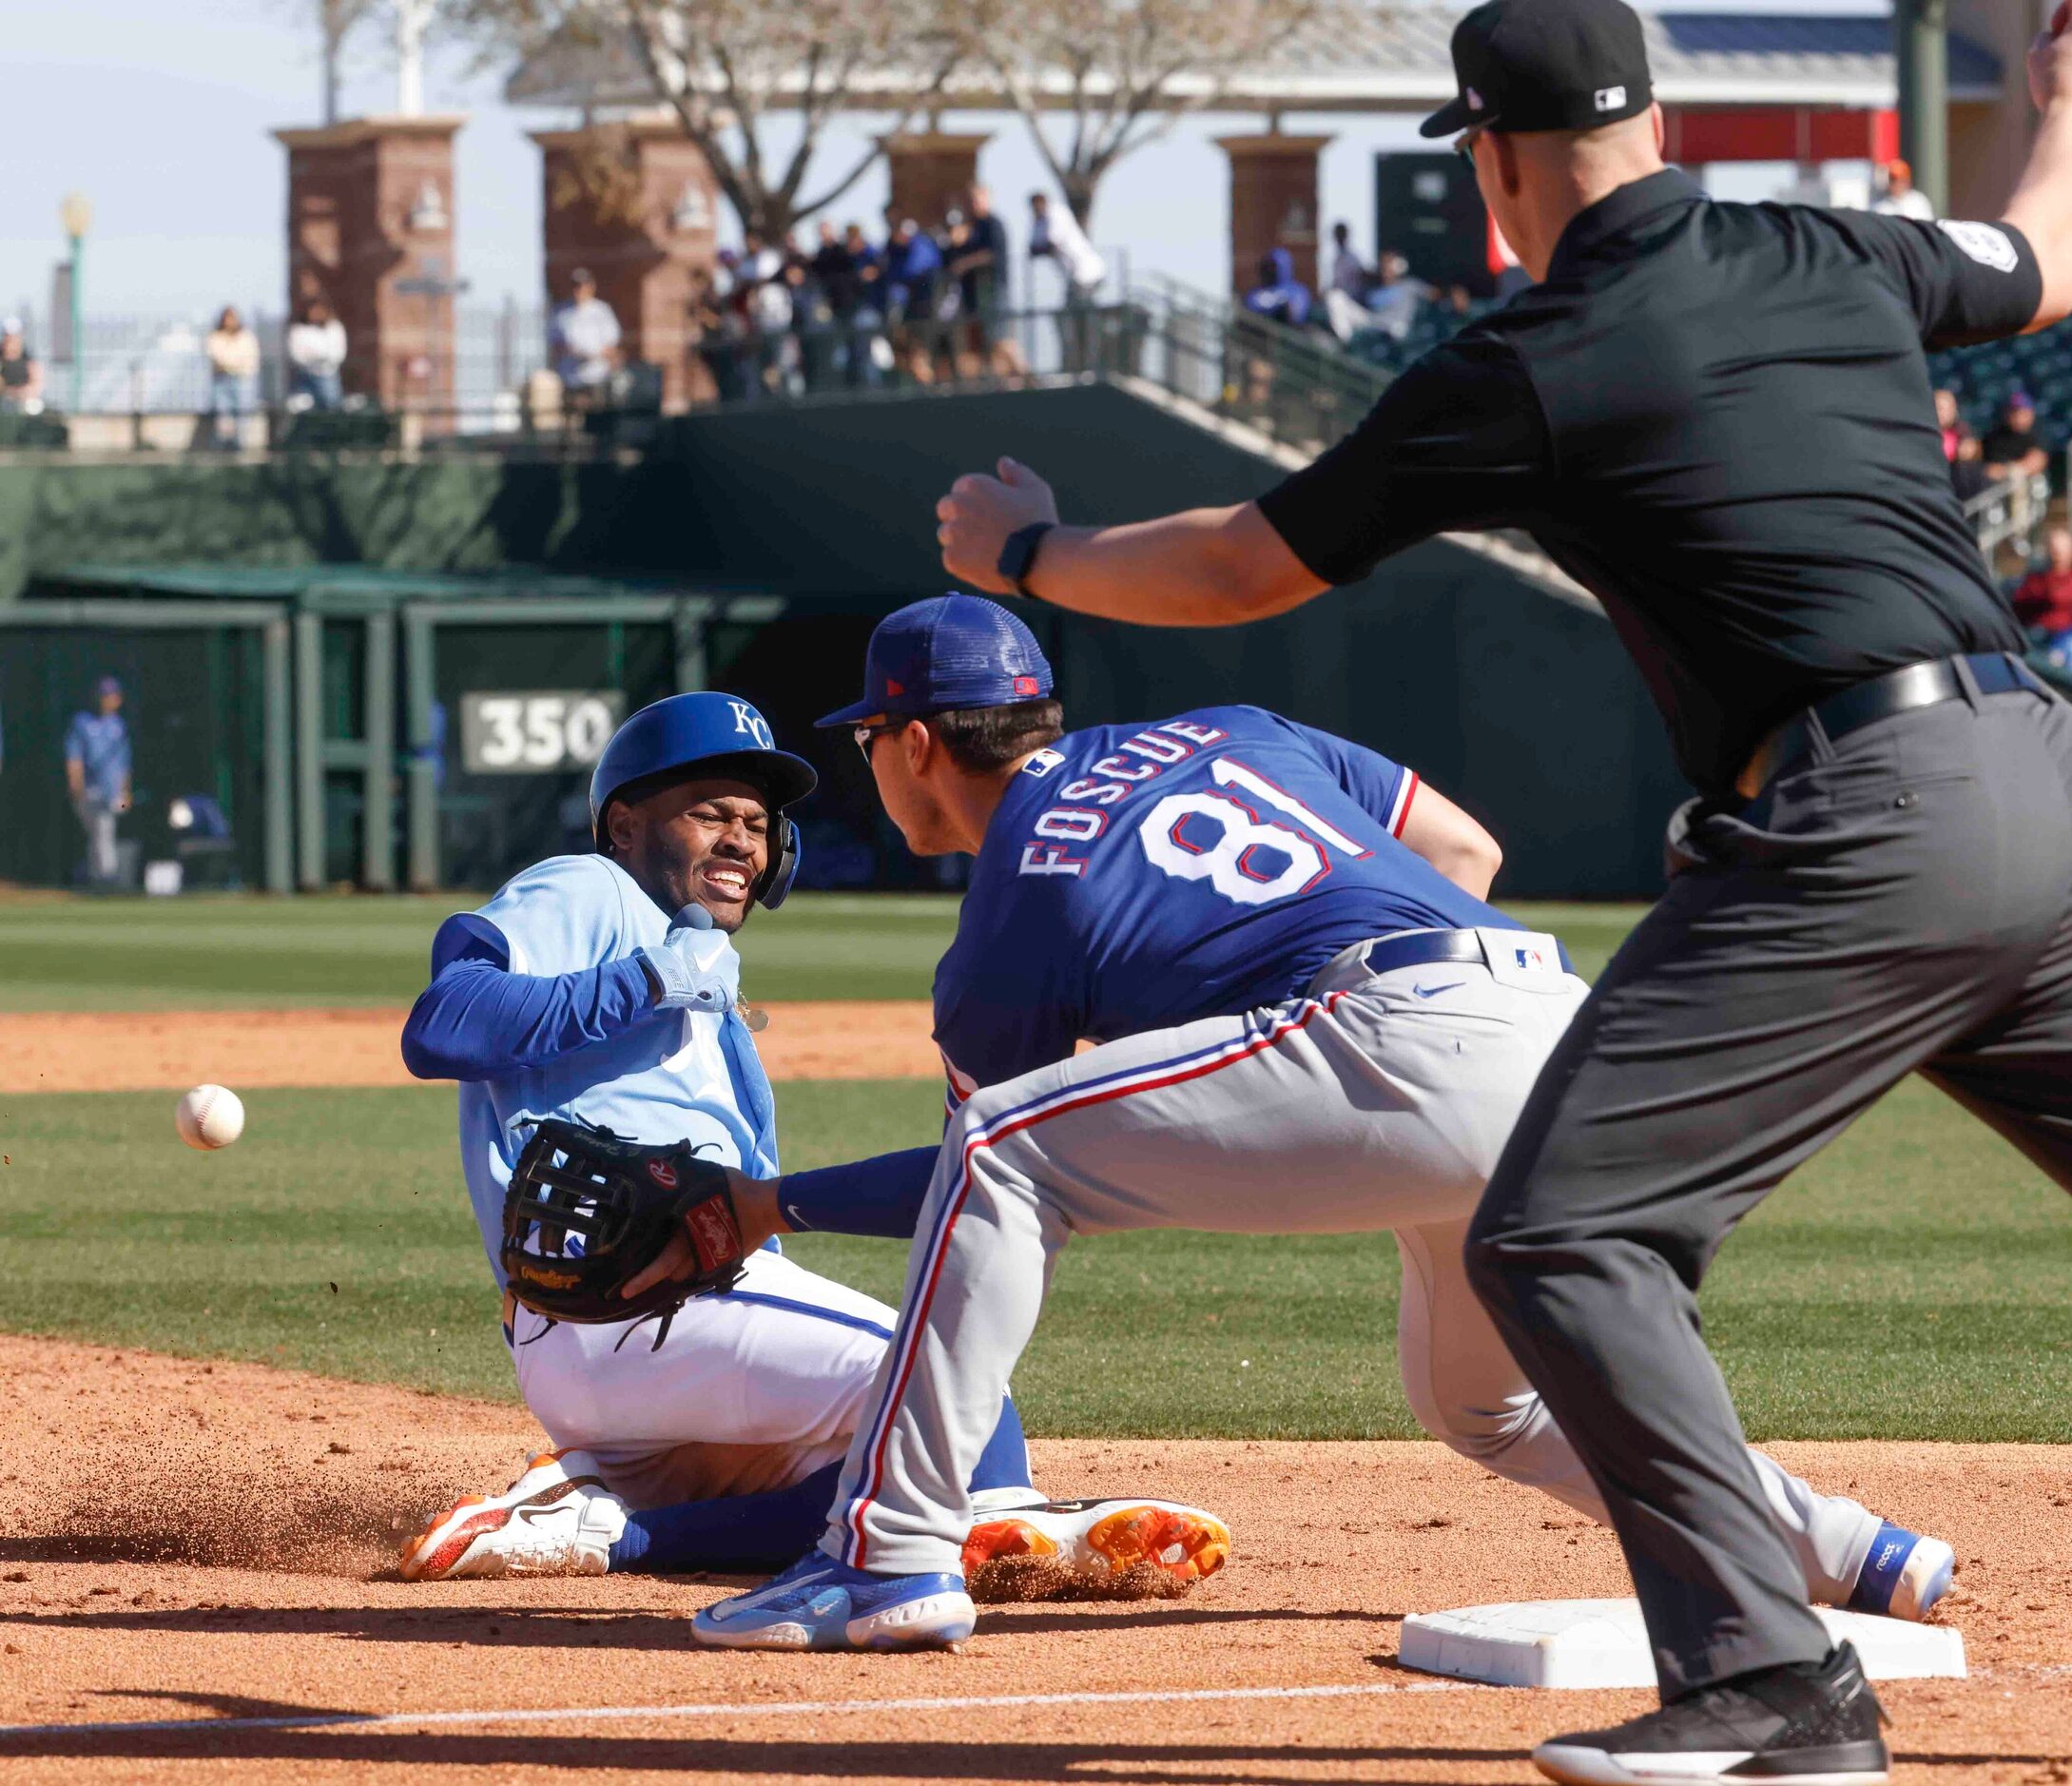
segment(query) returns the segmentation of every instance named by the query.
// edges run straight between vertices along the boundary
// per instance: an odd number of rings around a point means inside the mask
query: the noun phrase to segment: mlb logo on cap
[[[856,724],[882,714],[919,717],[956,709],[1000,706],[1050,696],[1054,689],[1053,671],[1029,627],[998,603],[963,593],[953,593],[901,608],[880,623],[868,642],[862,698],[817,721],[822,728]]]

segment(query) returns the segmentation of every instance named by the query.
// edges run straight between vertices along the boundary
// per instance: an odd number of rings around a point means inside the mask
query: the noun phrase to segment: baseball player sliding
[[[773,1097],[738,1003],[739,960],[729,940],[757,905],[781,905],[798,865],[798,835],[786,810],[816,785],[810,766],[775,747],[768,725],[749,703],[712,692],[665,699],[634,714],[611,740],[594,770],[591,804],[598,853],[556,857],[520,874],[479,910],[449,918],[434,939],[432,980],[405,1024],[402,1054],[414,1075],[458,1079],[462,1169],[505,1303],[505,1327],[523,1399],[553,1442],[504,1494],[463,1498],[403,1545],[405,1579],[778,1566],[817,1536],[893,1330],[893,1310],[788,1261],[773,1244],[749,1255],[729,1293],[697,1298],[668,1318],[588,1326],[546,1321],[514,1304],[499,1255],[507,1186],[529,1136],[548,1117],[590,1124],[639,1143],[682,1142],[717,1164],[766,1175],[778,1170]],[[1002,1393],[959,1489],[975,1514],[959,1542],[968,1566],[1004,1556],[1052,1556],[1082,1569],[1152,1562],[1184,1582],[1210,1572],[1229,1557],[1230,1534],[1210,1514],[1157,1500],[1049,1504],[1035,1488],[1015,1406]],[[825,1228],[856,1227],[810,1172],[787,1179],[796,1205]]]
[[[698,1614],[701,1640],[734,1647],[889,1647],[959,1641],[975,1624],[959,1561],[1008,1374],[1035,1327],[1052,1266],[1072,1234],[1164,1226],[1255,1233],[1396,1231],[1402,1257],[1401,1358],[1404,1386],[1420,1423],[1466,1457],[1602,1519],[1599,1494],[1503,1345],[1463,1275],[1462,1235],[1523,1099],[1586,991],[1553,936],[1527,931],[1484,902],[1500,854],[1480,825],[1377,753],[1249,707],[1214,707],[1151,723],[1065,733],[1049,667],[1026,627],[995,603],[957,594],[900,610],[872,635],[862,699],[821,723],[854,728],[886,810],[918,854],[976,854],[957,937],[935,977],[936,1033],[950,1075],[952,1114],[943,1145],[855,1168],[857,1201],[920,1209],[898,1332],[862,1410],[821,1543],[765,1587]],[[1951,1550],[1808,1485],[1755,1453],[1772,1515],[1823,1599],[1918,1619],[1948,1585]],[[746,1232],[786,1225],[795,1179],[736,1190]],[[629,1287],[677,1272],[682,1244]]]

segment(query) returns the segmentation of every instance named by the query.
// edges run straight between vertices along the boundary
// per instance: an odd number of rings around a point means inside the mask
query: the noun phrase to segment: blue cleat
[[[878,1650],[954,1646],[972,1636],[977,1613],[960,1576],[945,1572],[885,1577],[855,1569],[814,1550],[754,1592],[714,1603],[696,1615],[693,1627],[697,1640],[707,1646],[786,1650]]]
[[[1951,1585],[1955,1556],[1949,1544],[1888,1523],[1883,1523],[1861,1570],[1848,1603],[1849,1610],[1917,1621],[1924,1620]]]

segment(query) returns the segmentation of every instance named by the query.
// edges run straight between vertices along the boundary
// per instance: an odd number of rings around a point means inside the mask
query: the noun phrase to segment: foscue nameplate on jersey
[[[461,750],[463,769],[472,774],[534,774],[589,769],[597,760],[625,713],[626,697],[619,689],[594,690],[470,691],[461,697]]]

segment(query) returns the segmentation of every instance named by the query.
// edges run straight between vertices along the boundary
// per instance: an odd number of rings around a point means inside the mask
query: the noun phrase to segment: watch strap
[[[1042,538],[1055,526],[1054,522],[1043,521],[1030,524],[1010,534],[1004,544],[997,563],[997,571],[1021,596],[1030,597],[1025,580],[1033,568]]]

